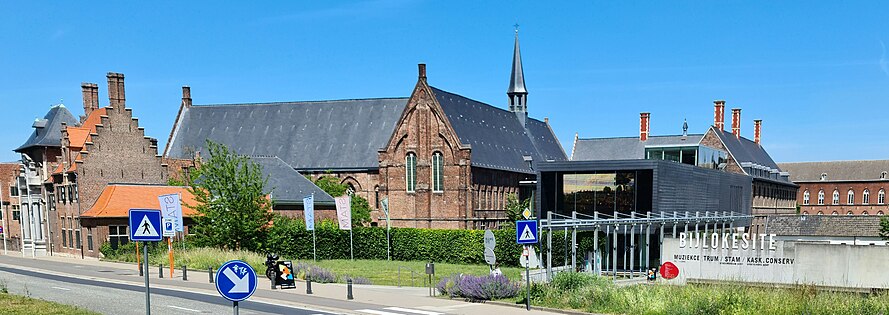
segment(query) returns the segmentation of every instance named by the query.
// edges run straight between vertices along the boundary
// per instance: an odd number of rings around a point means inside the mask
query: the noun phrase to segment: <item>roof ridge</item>
[[[504,112],[508,114],[514,115],[515,113],[511,112],[506,109],[495,106],[466,96],[441,89],[435,87],[430,85],[429,87],[435,90],[443,92],[449,94],[461,97],[472,101],[478,103],[485,105],[497,110]],[[534,118],[530,116],[527,116],[527,119],[541,123],[545,123],[538,119]]]
[[[832,163],[855,162],[889,162],[889,159],[868,159],[866,160],[844,160],[822,161],[811,161],[789,162],[775,162],[778,164],[793,164],[816,163]]]
[[[365,98],[343,99],[319,100],[293,101],[267,102],[241,103],[215,104],[193,104],[192,107],[216,107],[239,106],[269,106],[276,105],[299,104],[313,103],[334,102],[352,102],[374,100],[408,100],[410,97],[380,97],[378,98]]]
[[[613,137],[590,138],[585,138],[579,137],[578,140],[597,140],[620,139],[637,139],[640,137],[636,136],[617,136]],[[650,138],[669,137],[679,137],[684,135],[678,134],[674,135],[663,135],[649,136],[649,140]],[[685,136],[703,136],[706,134],[702,133],[698,134],[699,133],[696,133],[692,134],[688,134]]]

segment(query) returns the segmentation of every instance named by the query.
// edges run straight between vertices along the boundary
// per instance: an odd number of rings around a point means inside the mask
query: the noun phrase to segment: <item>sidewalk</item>
[[[408,308],[432,313],[479,315],[508,314],[556,314],[564,312],[549,312],[533,308],[529,311],[499,303],[471,303],[463,301],[429,296],[429,288],[383,286],[375,285],[353,285],[354,300],[348,300],[346,295],[347,288],[346,284],[312,284],[313,295],[306,294],[306,282],[298,281],[295,289],[281,290],[272,290],[269,280],[259,271],[258,290],[250,300],[265,303],[287,305],[343,314],[379,314],[387,309]],[[20,258],[16,260],[22,268],[46,270],[73,276],[86,276],[91,279],[125,283],[141,286],[143,279],[139,277],[137,265],[132,264],[66,257],[56,257]],[[173,272],[173,278],[169,277],[169,267],[164,268],[164,278],[160,279],[157,274],[158,270],[157,266],[151,266],[148,271],[152,287],[209,294],[218,296],[214,284],[209,283],[210,277],[207,270],[187,270],[188,281],[182,281],[181,267]]]

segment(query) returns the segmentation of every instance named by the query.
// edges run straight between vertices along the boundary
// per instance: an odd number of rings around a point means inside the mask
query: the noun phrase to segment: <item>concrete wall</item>
[[[889,288],[889,275],[885,271],[885,263],[889,258],[889,247],[881,246],[862,246],[786,241],[777,241],[776,250],[760,249],[753,250],[729,249],[679,248],[679,239],[666,238],[663,245],[662,262],[673,262],[679,269],[679,276],[667,283],[683,284],[690,280],[713,280],[792,285],[802,284],[831,287],[856,289]],[[740,262],[731,262],[725,257],[737,257]],[[717,261],[707,261],[707,256],[715,256]],[[780,262],[768,262],[767,259],[776,259]]]

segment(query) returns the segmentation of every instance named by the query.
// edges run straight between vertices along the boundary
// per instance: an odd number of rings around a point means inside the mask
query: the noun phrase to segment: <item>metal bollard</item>
[[[188,266],[184,265],[182,267],[182,275],[183,281],[187,281],[187,267]]]
[[[143,266],[141,263],[139,264],[138,265],[139,276],[142,277],[144,276]]]
[[[313,294],[312,289],[312,283],[311,279],[306,279],[306,294]]]
[[[214,283],[213,270],[213,268],[212,267],[208,267],[209,281],[210,283]]]
[[[354,300],[352,287],[353,282],[351,278],[347,279],[347,299],[349,300]]]
[[[158,275],[159,273],[159,278],[163,278],[163,264],[159,264],[159,270]]]

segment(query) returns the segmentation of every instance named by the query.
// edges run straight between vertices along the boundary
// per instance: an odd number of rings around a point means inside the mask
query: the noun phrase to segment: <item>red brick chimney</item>
[[[426,82],[426,64],[422,63],[421,63],[419,64],[418,65],[418,76],[419,80]]]
[[[93,108],[96,109],[100,108],[99,102],[98,91],[98,85],[95,83],[90,83],[91,87],[91,91],[92,95],[91,100],[93,104]]]
[[[650,113],[646,112],[642,112],[644,113],[640,113],[640,141],[647,141],[650,131]]]
[[[82,86],[82,91],[84,114],[83,119],[89,116],[91,112],[99,108],[98,101],[98,87],[96,83],[91,83],[83,82],[81,88]]]
[[[724,130],[724,116],[725,100],[714,100],[714,127],[720,130]]]
[[[109,72],[106,76],[108,81],[108,91],[110,106],[115,107],[118,111],[122,111],[125,106],[125,96],[124,79],[124,75],[120,73]]]
[[[760,119],[756,119],[758,120],[754,120],[754,141],[756,144],[760,144],[761,138],[761,128],[762,120]]]
[[[736,138],[740,139],[741,135],[740,134],[740,126],[741,122],[740,119],[741,109],[739,108],[733,108],[732,111],[732,132],[736,137]]]
[[[184,107],[188,108],[192,106],[192,100],[189,86],[183,86],[182,89],[182,103]]]

